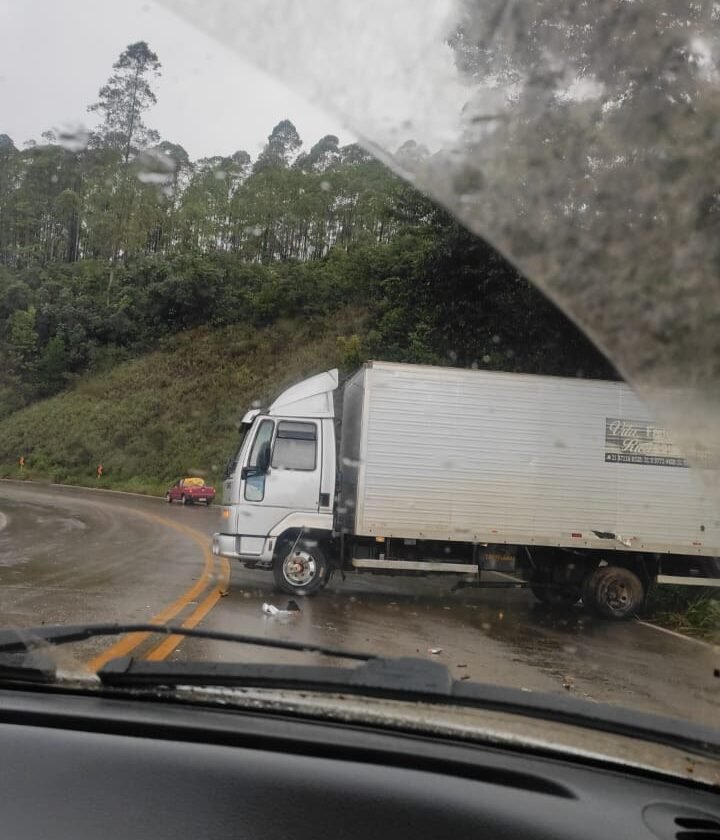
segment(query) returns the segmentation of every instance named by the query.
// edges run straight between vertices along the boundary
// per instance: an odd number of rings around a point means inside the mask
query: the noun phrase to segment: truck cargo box
[[[388,363],[368,363],[344,387],[338,529],[358,535],[555,546],[710,555],[719,554],[720,528],[698,476],[636,395],[623,383]]]

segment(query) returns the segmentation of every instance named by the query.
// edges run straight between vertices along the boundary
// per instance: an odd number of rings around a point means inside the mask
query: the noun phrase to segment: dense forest
[[[97,119],[95,129],[66,135],[50,131],[18,148],[12,138],[0,133],[0,355],[0,418],[71,385],[80,375],[150,351],[164,336],[204,325],[218,328],[237,323],[264,328],[280,317],[321,318],[350,305],[363,308],[363,327],[347,345],[346,362],[349,367],[366,357],[588,376],[613,376],[612,368],[555,308],[544,300],[496,251],[458,226],[452,218],[355,144],[340,146],[337,137],[328,135],[306,148],[290,119],[277,123],[255,161],[246,151],[193,161],[181,145],[161,138],[145,121],[156,100],[154,85],[162,68],[158,58],[144,41],[125,48],[89,110]],[[428,154],[411,141],[397,151],[398,156]]]

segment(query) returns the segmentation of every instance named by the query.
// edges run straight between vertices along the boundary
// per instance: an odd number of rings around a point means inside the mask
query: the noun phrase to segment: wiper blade
[[[369,689],[376,693],[382,690],[386,695],[447,696],[452,693],[454,681],[449,671],[444,665],[417,658],[402,657],[394,658],[376,657],[354,668],[328,666],[207,662],[151,662],[128,657],[112,659],[97,672],[102,684],[110,686],[134,687],[164,685],[192,685],[234,687],[263,687],[311,690],[348,690],[352,693],[361,693]]]
[[[145,632],[168,636],[182,636],[304,652],[318,653],[331,657],[367,661],[378,657],[373,654],[341,649],[314,643],[280,639],[163,624],[143,623],[117,623],[113,624],[47,625],[29,628],[0,630],[0,653],[10,653],[28,650],[45,644],[60,645],[83,641],[95,637],[123,635],[128,633]]]
[[[29,653],[0,653],[0,680],[20,680],[27,682],[49,683],[54,681],[57,675],[55,663],[49,657],[35,652]]]
[[[691,722],[580,699],[561,694],[551,694],[495,685],[455,680],[445,665],[420,658],[375,658],[352,668],[347,667],[207,662],[151,662],[125,657],[109,661],[97,674],[105,687],[149,689],[183,687],[261,688],[342,693],[397,700],[405,700],[508,713],[652,742],[720,758],[720,731]]]

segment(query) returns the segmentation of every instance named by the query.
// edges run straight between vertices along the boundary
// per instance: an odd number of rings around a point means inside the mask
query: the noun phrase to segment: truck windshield
[[[230,478],[234,473],[239,461],[241,451],[245,440],[251,427],[247,425],[243,425],[240,430],[240,434],[238,443],[234,453],[227,461],[225,465],[223,476],[224,480]]]
[[[249,470],[256,470],[261,462],[261,455],[270,448],[274,430],[275,424],[272,420],[264,419],[259,425],[253,441],[247,466]],[[263,467],[261,471],[246,476],[244,497],[246,501],[259,502],[263,500],[265,491],[266,475]]]
[[[257,468],[260,454],[265,447],[269,446],[272,439],[274,428],[274,422],[266,419],[260,423],[253,443],[252,448],[248,462],[248,467],[253,468]]]

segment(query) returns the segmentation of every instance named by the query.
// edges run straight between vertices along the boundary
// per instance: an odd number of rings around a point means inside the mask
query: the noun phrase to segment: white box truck
[[[565,604],[581,600],[607,617],[627,617],[640,611],[649,586],[655,582],[711,586],[720,585],[720,519],[698,478],[703,467],[690,469],[684,456],[630,388],[623,383],[428,366],[370,362],[339,387],[336,369],[305,380],[283,392],[266,412],[254,409],[243,417],[241,442],[227,469],[223,490],[222,531],[214,535],[213,551],[251,567],[271,569],[282,591],[308,595],[322,588],[334,570],[387,574],[460,574],[479,585],[498,583],[497,570],[531,586],[539,600]]]

